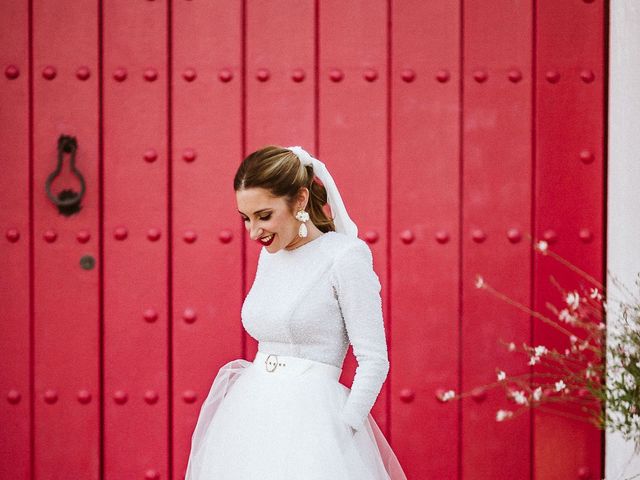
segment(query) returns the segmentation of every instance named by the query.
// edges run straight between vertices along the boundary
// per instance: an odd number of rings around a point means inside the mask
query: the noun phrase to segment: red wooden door
[[[496,365],[517,374],[527,368],[499,347],[498,339],[553,345],[561,341],[525,315],[484,296],[472,284],[477,273],[532,308],[541,309],[553,293],[547,279],[554,266],[532,256],[525,235],[546,239],[555,250],[598,278],[603,274],[606,51],[607,3],[600,0],[481,1],[419,0],[277,0],[34,2],[0,2],[1,110],[0,240],[1,402],[0,478],[183,478],[194,421],[219,366],[235,357],[252,358],[257,344],[243,332],[238,312],[254,276],[258,246],[249,242],[236,210],[231,178],[243,155],[266,144],[303,145],[330,167],[351,215],[374,253],[374,266],[381,279],[391,364],[390,374],[373,411],[411,479],[598,479],[602,471],[600,432],[568,418],[539,413],[496,424],[494,412],[505,404],[498,390],[450,405],[436,400],[440,389],[465,390],[493,380]],[[79,211],[64,216],[45,194],[45,182],[56,166],[59,135],[73,135],[79,143],[75,162],[87,186]],[[53,193],[81,187],[65,153],[62,172],[52,182]],[[349,386],[356,364],[349,352],[342,381]]]

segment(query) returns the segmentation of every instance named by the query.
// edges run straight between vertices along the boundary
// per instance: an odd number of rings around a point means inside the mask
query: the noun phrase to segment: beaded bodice
[[[389,366],[382,311],[379,279],[373,268],[372,252],[362,239],[331,231],[293,250],[281,250],[270,254],[265,247],[261,248],[255,279],[242,307],[242,323],[247,332],[258,341],[258,350],[267,353],[297,356],[342,367],[350,342],[358,363],[350,394],[342,414],[344,420],[354,428],[361,427],[376,399],[388,372]]]

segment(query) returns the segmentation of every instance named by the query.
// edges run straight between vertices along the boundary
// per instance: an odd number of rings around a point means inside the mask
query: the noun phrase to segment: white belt
[[[338,380],[343,370],[333,365],[313,360],[299,357],[266,353],[258,350],[253,362],[261,372],[271,375],[286,375],[297,376],[308,370],[311,370]]]

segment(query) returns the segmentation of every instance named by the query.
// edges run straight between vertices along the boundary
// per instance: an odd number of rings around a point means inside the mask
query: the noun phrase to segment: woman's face
[[[244,190],[236,191],[236,198],[239,212],[244,221],[245,228],[249,231],[250,238],[265,246],[270,253],[274,253],[280,249],[291,246],[299,240],[297,235],[299,222],[290,212],[284,199],[280,197],[274,197],[265,189],[256,187]],[[307,190],[303,189],[298,205],[301,209],[306,203]]]

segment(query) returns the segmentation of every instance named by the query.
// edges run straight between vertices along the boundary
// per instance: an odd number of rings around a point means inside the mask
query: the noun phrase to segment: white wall
[[[634,287],[635,276],[640,270],[640,0],[610,0],[609,120],[608,177],[608,208],[607,259],[608,269],[629,287]],[[640,457],[633,452],[633,444],[625,443],[619,435],[607,433],[606,442],[606,480],[623,480],[640,474]],[[608,278],[606,287],[611,294],[615,288]],[[611,309],[608,316],[609,323],[613,320]]]

